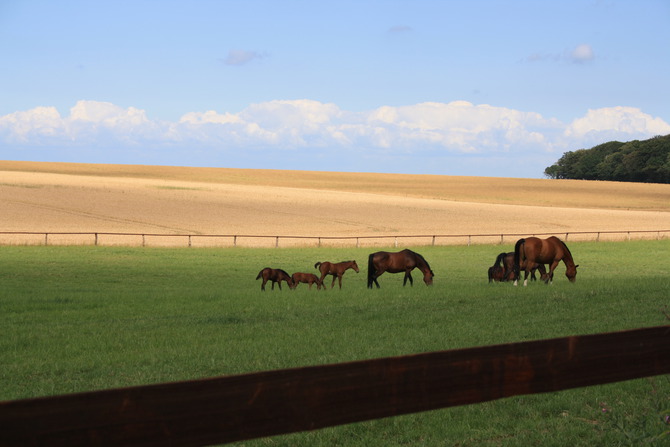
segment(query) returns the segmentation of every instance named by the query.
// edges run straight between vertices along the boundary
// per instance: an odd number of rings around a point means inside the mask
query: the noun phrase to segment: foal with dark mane
[[[424,275],[424,282],[428,285],[432,285],[434,274],[429,265],[422,255],[407,249],[395,253],[382,251],[370,254],[368,262],[368,288],[372,288],[373,284],[380,288],[377,278],[385,272],[394,273],[405,273],[403,283],[404,287],[408,279],[413,286],[413,279],[410,272],[417,267]]]
[[[524,266],[525,275],[524,278],[524,286],[526,286],[528,275],[532,268],[540,264],[550,264],[549,273],[542,279],[548,284],[553,278],[553,273],[559,262],[563,261],[566,267],[566,275],[570,282],[574,282],[576,279],[577,269],[578,265],[575,265],[572,255],[566,244],[555,236],[552,236],[546,239],[542,239],[535,237],[531,237],[523,239],[519,239],[515,245],[514,260],[514,270],[517,277],[513,285],[517,285],[520,274],[521,267]]]
[[[337,263],[325,262],[319,262],[315,263],[314,267],[319,269],[321,276],[319,279],[322,284],[324,279],[329,274],[333,276],[333,280],[331,286],[331,290],[334,286],[336,278],[339,280],[339,287],[341,290],[342,284],[342,277],[345,271],[351,268],[357,273],[359,273],[359,269],[355,260],[351,261],[346,261]]]
[[[277,283],[281,291],[281,282],[286,281],[291,289],[293,286],[293,282],[291,276],[285,271],[281,269],[264,268],[257,274],[256,280],[263,278],[262,279],[261,291],[265,291],[265,286],[268,280],[272,282],[272,290],[274,290],[275,283]]]

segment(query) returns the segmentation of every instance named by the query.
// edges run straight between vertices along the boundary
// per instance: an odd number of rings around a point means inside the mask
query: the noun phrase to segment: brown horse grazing
[[[372,288],[373,283],[380,288],[377,278],[385,272],[394,273],[405,273],[403,281],[403,287],[409,278],[410,285],[413,285],[413,279],[411,275],[411,271],[416,268],[420,269],[424,275],[424,282],[428,285],[432,285],[434,274],[429,265],[422,255],[407,249],[395,253],[382,251],[370,254],[368,262],[368,288]]]
[[[293,283],[292,289],[296,289],[299,283],[305,283],[309,284],[309,289],[311,290],[312,285],[315,284],[317,285],[317,290],[320,290],[322,286],[322,281],[315,275],[311,273],[302,273],[296,272],[291,276]]]
[[[494,282],[500,282],[505,281],[504,276],[504,268],[498,265],[495,265],[488,268],[488,277],[489,283]]]
[[[524,266],[525,275],[524,278],[524,286],[527,285],[528,274],[533,267],[539,264],[548,264],[550,265],[548,274],[543,276],[544,283],[548,283],[553,281],[553,273],[559,262],[563,261],[566,267],[566,275],[570,282],[574,282],[576,279],[577,269],[578,265],[575,265],[572,255],[566,244],[555,236],[552,236],[546,239],[542,239],[535,237],[531,237],[523,239],[519,239],[515,245],[514,260],[514,268],[517,279],[515,279],[514,285],[517,285],[520,274],[521,267]]]
[[[293,282],[291,276],[285,271],[281,269],[264,268],[257,274],[256,280],[262,278],[261,290],[264,291],[267,280],[272,281],[272,291],[276,282],[279,286],[280,291],[281,289],[281,282],[286,281],[291,289],[293,286]]]
[[[489,268],[488,273],[489,282],[497,281],[500,282],[504,282],[517,279],[514,269],[514,252],[502,252],[497,257],[492,267]],[[546,272],[545,264],[539,264],[531,269],[531,280],[536,281],[536,276],[535,272],[539,269],[541,275],[541,279],[545,280]],[[525,269],[525,264],[520,267]]]
[[[359,269],[357,264],[355,260],[350,261],[346,261],[337,263],[323,262],[319,262],[315,263],[314,267],[319,269],[321,276],[319,280],[323,283],[324,278],[329,274],[333,276],[333,280],[331,286],[331,290],[334,286],[336,278],[339,280],[339,287],[341,290],[342,282],[342,277],[346,270],[350,268],[354,270],[357,273],[359,273]]]

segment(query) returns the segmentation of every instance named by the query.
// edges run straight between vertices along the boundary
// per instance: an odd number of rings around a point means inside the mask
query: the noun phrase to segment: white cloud
[[[244,65],[256,59],[263,59],[265,55],[253,50],[242,50],[236,49],[234,50],[230,50],[226,58],[222,60],[224,64],[229,65],[237,66]]]
[[[39,107],[26,111],[18,112],[0,117],[0,135],[5,135],[7,142],[19,142],[30,145],[95,144],[107,144],[116,140],[126,143],[139,143],[149,138],[154,138],[162,133],[157,123],[150,121],[147,117],[145,111],[132,107],[125,109],[108,102],[82,101],[77,102],[70,110],[69,116],[63,118],[54,107]]]
[[[588,144],[617,140],[645,139],[652,136],[670,134],[670,125],[659,118],[654,118],[635,107],[614,107],[589,110],[585,116],[575,120],[566,127],[564,135],[572,140],[581,140]]]
[[[387,31],[392,34],[397,34],[408,33],[413,31],[412,27],[405,25],[397,25],[390,27]]]
[[[583,63],[591,61],[595,59],[595,54],[592,48],[589,44],[580,44],[571,51],[570,56],[571,60],[576,63]]]
[[[63,131],[64,125],[59,113],[55,107],[37,107],[27,111],[19,111],[0,117],[0,136],[5,135],[5,142],[10,143],[14,142],[39,144],[39,140],[43,137],[56,137]]]
[[[7,146],[78,147],[93,150],[97,147],[163,147],[167,151],[176,145],[215,153],[228,152],[233,154],[248,151],[290,152],[301,149],[348,150],[358,153],[409,154],[470,154],[493,155],[543,153],[554,153],[592,145],[615,139],[624,140],[645,138],[670,133],[670,125],[659,118],[654,118],[636,108],[616,107],[591,110],[568,125],[554,118],[546,118],[537,113],[462,101],[446,103],[429,102],[399,107],[383,106],[370,111],[356,112],[342,110],[337,105],[310,100],[278,100],[251,105],[239,113],[210,111],[185,113],[177,122],[151,120],[145,111],[132,107],[124,108],[107,102],[78,101],[63,118],[54,107],[41,107],[0,116],[0,144]]]
[[[571,50],[567,50],[561,53],[555,52],[535,52],[523,59],[523,61],[532,63],[548,61],[551,62],[565,62],[577,64],[581,64],[590,62],[596,59],[595,53],[591,45],[587,44],[580,44]]]

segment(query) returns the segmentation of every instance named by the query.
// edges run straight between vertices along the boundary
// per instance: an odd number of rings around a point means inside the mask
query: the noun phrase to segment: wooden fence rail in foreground
[[[0,446],[75,446],[79,445],[200,446],[295,432],[447,407],[488,401],[511,396],[556,391],[670,373],[670,325],[619,332],[569,337],[378,359],[338,364],[272,371],[191,381],[15,401],[0,402]]]
[[[385,241],[394,240],[394,245],[398,248],[398,239],[431,240],[431,245],[436,246],[436,239],[467,240],[467,245],[471,245],[473,239],[486,239],[497,238],[502,245],[506,237],[548,236],[552,235],[561,236],[567,242],[570,236],[592,235],[595,241],[600,241],[601,235],[625,235],[629,241],[632,235],[655,235],[658,240],[670,233],[670,229],[664,230],[630,230],[608,231],[564,231],[540,233],[499,233],[477,234],[435,234],[413,235],[386,235],[364,236],[307,236],[285,235],[257,235],[235,234],[180,234],[113,232],[45,232],[11,231],[0,231],[0,235],[13,236],[38,236],[45,246],[50,244],[50,236],[80,236],[92,241],[92,245],[99,245],[100,236],[123,237],[136,237],[141,238],[141,245],[145,246],[148,238],[160,238],[183,239],[186,246],[191,247],[194,240],[201,239],[230,239],[233,246],[237,246],[240,239],[260,239],[273,240],[275,248],[280,246],[280,239],[289,240],[306,240],[316,241],[319,248],[324,241],[355,241],[356,248],[360,246],[360,242],[366,240],[380,240]]]

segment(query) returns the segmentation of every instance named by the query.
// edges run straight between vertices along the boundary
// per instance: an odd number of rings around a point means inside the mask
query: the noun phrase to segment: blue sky
[[[670,4],[667,0],[501,1],[281,1],[165,1],[67,1],[4,0],[0,2],[0,159],[369,172],[380,172],[539,178],[563,153],[613,140],[626,141],[670,134]]]

